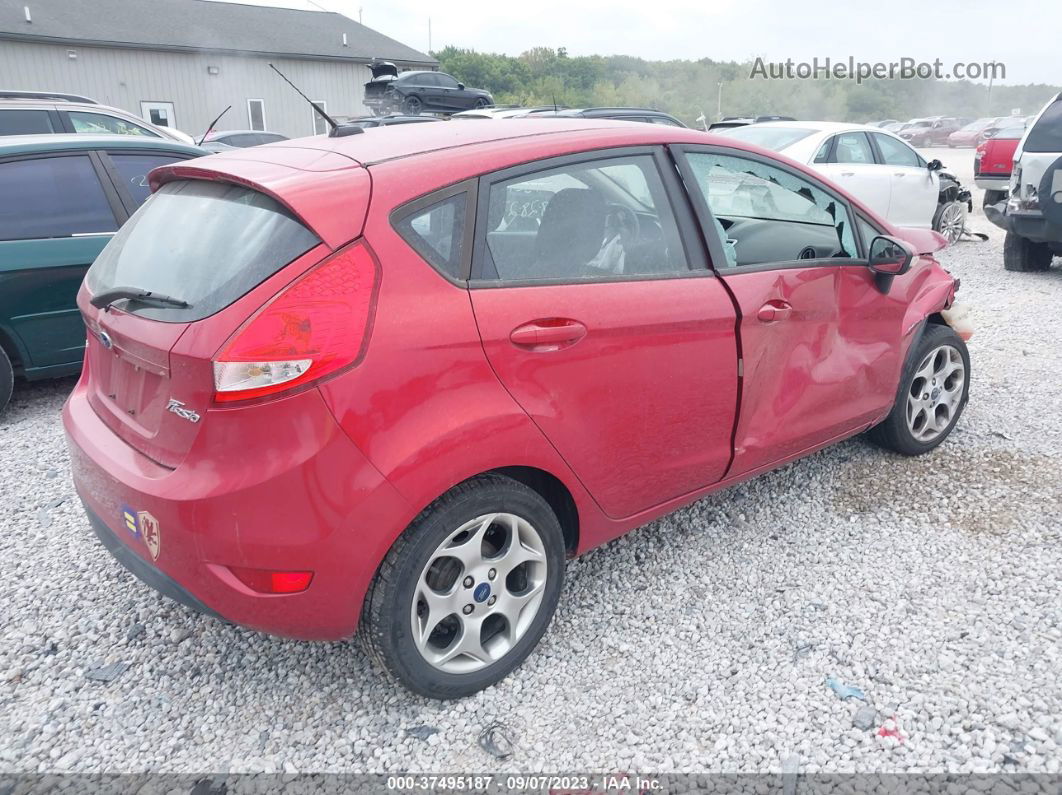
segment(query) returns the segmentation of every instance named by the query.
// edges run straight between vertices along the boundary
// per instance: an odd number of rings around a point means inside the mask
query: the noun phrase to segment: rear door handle
[[[511,342],[518,347],[541,352],[556,350],[574,344],[583,338],[587,332],[586,326],[579,321],[563,318],[545,318],[534,320],[521,325],[512,330],[510,337]]]
[[[898,172],[893,174],[896,177],[903,177],[905,176],[905,172]]]
[[[780,300],[773,300],[766,303],[758,310],[757,315],[758,320],[764,323],[772,323],[787,319],[791,315],[792,309],[791,305],[784,301]]]
[[[854,172],[848,172],[842,172],[841,171],[840,176],[845,177],[849,177],[854,176]]]

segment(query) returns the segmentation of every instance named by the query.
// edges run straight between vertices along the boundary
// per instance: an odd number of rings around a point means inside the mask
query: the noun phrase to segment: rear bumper
[[[83,502],[83,507],[91,527],[102,544],[119,563],[143,582],[163,595],[197,612],[215,618],[222,618],[219,614],[201,602],[176,581],[157,568],[149,564],[135,553],[119,539],[107,524]]]
[[[1009,189],[1010,174],[989,175],[987,174],[976,174],[974,181],[976,186],[983,189],[990,190],[994,190]]]
[[[1062,226],[1049,223],[1042,214],[1032,213],[1012,214],[1004,211],[1005,201],[994,205],[990,205],[985,208],[985,215],[992,223],[1008,232],[1037,243],[1045,243],[1062,244]]]
[[[95,533],[118,560],[144,582],[169,597],[196,610],[271,634],[314,640],[334,640],[349,636],[356,630],[364,595],[384,554],[411,518],[408,506],[335,423],[316,389],[274,402],[241,409],[208,410],[199,437],[181,465],[173,471],[159,466],[123,442],[96,416],[88,401],[84,377],[62,410],[75,484]],[[229,566],[278,571],[313,571],[313,580],[304,592],[280,595],[255,592],[235,577]],[[123,519],[126,510],[133,515],[148,514],[157,523],[159,543],[153,557],[143,533]]]

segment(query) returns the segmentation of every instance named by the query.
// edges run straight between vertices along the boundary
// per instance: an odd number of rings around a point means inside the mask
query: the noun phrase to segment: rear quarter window
[[[46,110],[23,109],[0,110],[0,136],[9,135],[50,134],[55,132],[50,113]]]
[[[127,312],[162,321],[187,322],[203,319],[223,309],[319,243],[319,239],[279,203],[262,193],[240,186],[223,183],[191,180],[166,183],[135,213],[101,253],[87,274],[87,286],[93,294],[119,287],[131,287],[165,294],[189,302],[189,308],[157,308],[126,302],[122,308]]]
[[[460,193],[407,214],[395,221],[394,226],[399,235],[425,260],[444,275],[453,280],[462,279],[461,267],[466,219],[467,193]]]
[[[1042,152],[1047,153],[1062,152],[1062,100],[1057,100],[1045,110],[1029,133],[1023,148],[1025,152]]]
[[[87,155],[69,155],[17,160],[0,163],[0,240],[60,238],[81,234],[108,233],[116,230],[118,225],[96,171]]]

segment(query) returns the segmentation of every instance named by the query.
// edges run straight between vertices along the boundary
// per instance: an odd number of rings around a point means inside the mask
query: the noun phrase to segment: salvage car
[[[964,339],[953,327],[957,282],[933,257],[946,241],[930,230],[901,230],[814,170],[730,139],[665,125],[530,119],[493,124],[441,124],[273,144],[268,164],[232,152],[152,171],[153,197],[110,243],[91,268],[77,301],[90,331],[85,371],[63,409],[74,480],[91,527],[114,556],[145,582],[195,610],[271,633],[306,639],[339,639],[357,631],[382,668],[411,690],[435,698],[463,697],[501,680],[527,657],[545,632],[561,593],[567,560],[703,496],[866,430],[876,443],[906,456],[927,453],[949,436],[966,404],[972,370]]]
[[[1050,99],[1025,132],[1015,151],[1007,201],[984,207],[987,218],[1007,232],[1004,244],[1004,268],[1013,271],[1044,271],[1050,268],[1054,255],[1062,255],[1062,93]]]
[[[975,150],[974,167],[975,184],[984,190],[983,205],[994,205],[1007,197],[1012,168],[1013,158],[1019,142],[1025,131],[1025,121],[1019,119],[1014,125],[995,130],[992,136],[982,141]]]
[[[188,144],[195,143],[190,136],[174,127],[153,124],[133,114],[120,109],[103,105],[91,98],[70,94],[42,91],[24,91],[0,90],[0,136],[74,133],[95,135],[110,134],[140,136],[165,139]]]
[[[373,77],[364,87],[364,104],[376,115],[400,113],[413,117],[423,112],[451,113],[476,108],[485,108],[494,104],[493,98],[489,92],[481,89],[469,88],[450,75],[435,71],[412,70],[400,73],[395,65],[389,62],[376,62],[370,67]]]
[[[925,119],[916,119],[909,122],[899,131],[898,136],[913,146],[926,147],[946,145],[951,134],[957,131],[966,124],[969,120],[943,117],[933,117]]]
[[[10,399],[15,376],[33,380],[71,375],[80,369],[85,349],[85,330],[75,299],[86,270],[120,226],[150,194],[145,175],[154,167],[204,155],[201,149],[158,138],[121,136],[55,135],[0,138],[0,412]]]
[[[970,192],[961,186],[955,177],[942,171],[943,167],[939,160],[927,161],[907,143],[885,130],[869,126],[831,122],[792,122],[759,124],[718,131],[723,135],[779,152],[809,165],[839,183],[877,212],[898,226],[918,228],[931,228],[945,235],[949,243],[954,243],[963,233],[967,213],[972,209]]]

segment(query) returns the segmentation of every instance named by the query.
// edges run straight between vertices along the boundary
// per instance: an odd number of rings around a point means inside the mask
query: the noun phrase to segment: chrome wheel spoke
[[[493,661],[481,642],[482,632],[482,619],[463,619],[462,624],[462,632],[460,637],[431,662],[440,667],[464,657],[470,658],[473,663],[479,663],[479,667],[486,665]]]

